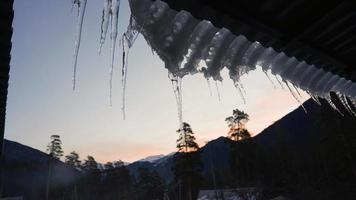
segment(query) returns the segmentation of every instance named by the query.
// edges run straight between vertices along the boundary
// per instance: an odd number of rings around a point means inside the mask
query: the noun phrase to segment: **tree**
[[[123,162],[119,160],[114,162],[109,162],[105,164],[105,168],[103,180],[102,194],[106,194],[109,200],[110,199],[114,199],[127,200],[131,199],[132,193],[132,178],[129,171],[126,167]]]
[[[196,198],[200,187],[203,181],[202,170],[203,172],[203,163],[201,157],[201,153],[198,149],[198,151],[177,153],[174,157],[172,170],[174,174],[174,182],[176,193],[181,199],[191,200]]]
[[[245,122],[246,124],[249,119],[249,115],[243,111],[241,111],[238,109],[234,109],[233,111],[233,115],[226,118],[225,120],[228,124],[228,127],[230,127],[228,134],[230,138],[231,139],[236,141],[243,140],[250,138],[251,136],[249,132],[245,127]]]
[[[65,163],[66,163],[73,167],[77,169],[79,169],[81,165],[81,161],[79,159],[79,154],[74,151],[70,152],[70,154],[65,156]]]
[[[86,195],[84,199],[98,199],[99,197],[95,198],[97,197],[95,196],[99,194],[99,189],[101,178],[101,173],[98,167],[98,164],[93,156],[89,156],[88,154],[86,161],[85,159],[84,162],[82,166],[84,173],[84,191],[85,195]]]
[[[52,175],[52,170],[53,160],[59,160],[63,155],[63,151],[61,146],[62,144],[61,140],[59,135],[51,135],[50,140],[51,138],[51,142],[47,145],[47,151],[49,152],[48,165],[48,172],[46,190],[46,199],[48,200],[49,198],[50,186]]]
[[[184,198],[190,200],[194,199],[201,184],[202,179],[202,175],[201,175],[203,167],[199,150],[199,146],[195,141],[196,138],[192,135],[194,134],[191,127],[187,122],[183,122],[182,127],[175,132],[180,134],[177,142],[177,146],[179,153],[174,158],[174,165],[172,169],[174,173],[175,177],[175,181],[179,191],[178,192],[180,197],[184,196]]]
[[[197,143],[195,142],[196,138],[192,135],[194,134],[189,124],[183,121],[182,128],[178,129],[176,132],[180,134],[179,137],[179,139],[177,141],[177,147],[179,152],[186,152],[195,151],[199,149],[199,147]]]
[[[98,170],[98,165],[94,157],[89,155],[88,155],[86,160],[84,160],[83,166],[84,170],[86,170],[88,172],[92,170]]]
[[[81,167],[81,161],[79,159],[79,154],[74,151],[73,151],[71,152],[70,153],[70,154],[65,156],[65,163],[71,166],[76,169],[80,169]],[[77,188],[77,183],[74,184],[73,193],[73,198],[76,200],[78,199]]]
[[[58,160],[63,156],[62,143],[59,135],[51,135],[50,140],[51,138],[51,142],[47,145],[47,151],[49,152],[49,156],[54,159]]]
[[[163,198],[164,197],[165,189],[165,184],[164,182],[157,172],[155,171],[150,172],[147,168],[140,168],[138,169],[139,173],[137,182],[135,186],[136,192],[135,192],[137,199],[155,200],[159,200]]]

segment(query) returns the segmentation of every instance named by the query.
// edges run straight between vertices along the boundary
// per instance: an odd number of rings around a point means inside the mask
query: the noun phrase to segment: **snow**
[[[287,88],[293,97],[301,104],[300,95],[297,87],[307,92],[313,99],[319,103],[318,98],[326,99],[333,108],[338,111],[331,100],[330,92],[335,92],[345,107],[350,113],[354,114],[347,99],[350,99],[350,103],[354,104],[356,97],[356,83],[312,65],[308,64],[304,61],[298,60],[294,57],[290,57],[282,52],[276,52],[272,47],[264,47],[257,41],[252,42],[242,35],[235,35],[225,28],[220,29],[213,26],[210,22],[205,20],[199,21],[185,11],[178,12],[169,8],[165,2],[159,0],[155,1],[145,0],[129,0],[133,16],[136,20],[138,25],[142,28],[140,31],[151,47],[165,63],[171,77],[175,77],[172,82],[177,101],[179,120],[181,124],[182,113],[181,108],[182,101],[180,88],[177,80],[189,74],[203,73],[208,82],[210,77],[216,81],[223,81],[219,72],[225,68],[229,69],[229,75],[240,94],[241,98],[245,101],[243,87],[240,81],[240,77],[259,67],[267,74],[268,70],[275,76],[276,80],[283,89]],[[150,23],[144,23],[147,19]],[[201,63],[206,63],[202,67]],[[273,81],[268,77],[273,84]]]
[[[206,20],[197,20],[188,12],[183,10],[178,12],[170,8],[165,2],[158,0],[154,1],[148,0],[129,0],[131,12],[130,22],[127,30],[123,35],[120,41],[122,45],[122,68],[121,72],[122,96],[122,113],[125,120],[125,95],[128,66],[129,51],[138,35],[142,34],[152,50],[163,60],[168,71],[168,76],[171,81],[177,104],[178,117],[181,128],[183,120],[182,105],[182,79],[189,74],[202,73],[206,79],[211,94],[210,78],[214,80],[219,100],[220,94],[216,81],[223,82],[220,73],[224,68],[228,69],[230,78],[233,82],[242,99],[246,103],[245,97],[246,93],[240,79],[244,75],[260,67],[274,86],[276,86],[267,73],[271,72],[278,83],[283,89],[287,88],[293,97],[302,105],[298,88],[305,91],[319,104],[319,98],[326,99],[332,108],[340,112],[331,100],[330,92],[335,92],[342,103],[349,113],[355,115],[350,104],[356,105],[356,83],[320,68],[277,51],[270,47],[264,47],[257,41],[250,41],[243,35],[236,35],[225,28],[217,28],[210,22]],[[106,39],[109,23],[111,28],[110,33],[111,44],[110,77],[110,105],[112,105],[112,86],[118,28],[118,20],[120,4],[120,0],[104,0],[99,47],[99,55]],[[76,86],[76,73],[81,36],[86,4],[87,0],[73,0],[73,5],[78,9],[77,23],[74,48],[73,75],[73,90]]]

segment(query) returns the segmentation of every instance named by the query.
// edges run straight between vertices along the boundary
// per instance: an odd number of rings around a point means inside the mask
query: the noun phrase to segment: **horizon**
[[[44,0],[34,1],[15,1],[15,10],[13,42],[5,136],[6,138],[45,152],[51,134],[61,135],[65,155],[74,150],[79,153],[82,160],[88,155],[93,156],[97,161],[103,163],[120,159],[128,163],[151,155],[164,154],[176,151],[175,142],[178,136],[175,132],[178,128],[177,108],[171,84],[163,64],[156,54],[152,56],[151,49],[140,35],[130,52],[127,83],[126,102],[126,120],[122,120],[121,108],[121,86],[119,73],[121,50],[116,54],[113,94],[113,106],[109,107],[109,61],[109,37],[104,45],[102,55],[96,54],[99,43],[100,21],[102,2],[88,2],[84,23],[81,49],[79,54],[76,91],[72,91],[72,60],[74,29],[70,2],[48,2]],[[277,81],[272,84],[261,70],[257,70],[241,77],[247,92],[245,105],[239,96],[237,90],[229,79],[226,70],[222,74],[225,81],[222,84],[218,83],[219,93],[215,87],[215,83],[211,81],[211,96],[205,79],[201,76],[188,76],[183,79],[183,120],[191,124],[199,145],[218,137],[227,135],[228,128],[224,120],[236,107],[250,114],[250,121],[246,124],[249,131],[255,135],[299,106],[299,104],[286,89],[281,89]],[[119,20],[119,37],[126,29],[129,13],[127,2],[123,0]],[[303,101],[308,98],[306,93],[302,91]]]

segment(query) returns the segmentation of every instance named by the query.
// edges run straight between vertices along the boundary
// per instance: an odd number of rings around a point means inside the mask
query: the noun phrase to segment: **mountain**
[[[260,145],[267,152],[272,152],[276,147],[280,139],[283,138],[285,145],[289,148],[299,152],[303,154],[303,149],[313,137],[317,136],[323,132],[320,127],[319,121],[321,120],[321,117],[326,118],[322,120],[334,120],[334,118],[341,118],[340,114],[335,111],[324,101],[319,105],[310,99],[303,103],[304,108],[307,110],[307,114],[302,107],[299,107],[275,122],[254,137],[253,136],[252,141]],[[230,165],[230,145],[234,142],[225,137],[220,137],[209,142],[201,148],[201,154],[204,166],[204,173],[206,176],[210,176],[211,168],[222,174],[229,170]],[[171,171],[173,164],[174,153],[151,162],[146,162],[138,161],[128,165],[129,170],[134,174],[137,175],[137,169],[144,166],[150,170],[155,170],[168,182],[173,179],[173,175]],[[348,127],[356,119],[346,114],[345,115],[338,126]],[[338,105],[342,112],[347,113],[347,111],[342,108],[342,105]]]
[[[153,163],[159,159],[165,157],[165,155],[163,154],[159,154],[161,155],[157,155],[149,156],[145,158],[139,160],[137,161],[143,162],[147,162],[145,161]]]
[[[46,186],[48,171],[48,165],[49,155],[38,150],[16,142],[10,141],[5,139],[4,144],[4,164],[3,168],[4,176],[4,196],[35,196],[39,199],[43,199]],[[66,165],[60,161],[54,161],[53,164],[51,188],[58,189],[70,184],[72,182],[79,178],[78,172],[74,169]]]

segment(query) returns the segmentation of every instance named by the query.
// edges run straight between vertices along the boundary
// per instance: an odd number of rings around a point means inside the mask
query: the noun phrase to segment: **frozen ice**
[[[79,50],[80,48],[81,38],[83,23],[85,12],[87,0],[74,0],[73,2],[73,6],[77,8],[78,14],[76,17],[77,24],[76,27],[75,38],[73,60],[73,79],[72,77],[73,83],[73,90],[75,90],[76,86],[76,78],[77,66]]]

